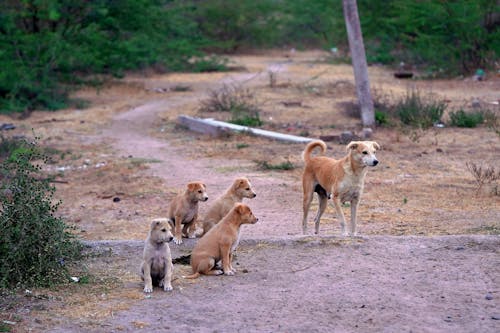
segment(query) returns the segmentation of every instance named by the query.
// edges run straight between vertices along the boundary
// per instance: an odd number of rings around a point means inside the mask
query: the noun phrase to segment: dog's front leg
[[[350,231],[352,236],[356,236],[357,234],[357,224],[356,226],[357,220],[357,211],[359,204],[359,199],[355,198],[356,199],[351,200],[351,229]]]
[[[196,234],[195,233],[197,228],[198,222],[198,214],[195,214],[193,219],[191,223],[188,225],[187,232],[187,237],[191,239],[194,238],[196,238]]]
[[[163,273],[164,279],[160,282],[160,286],[163,286],[164,291],[172,291],[173,289],[172,285],[171,284],[173,272],[173,267],[172,260],[170,252],[165,256],[164,275]]]
[[[182,231],[181,227],[182,227],[183,216],[181,215],[175,215],[175,222],[174,220],[175,225],[174,232],[174,236],[173,240],[175,244],[180,245],[178,244],[182,244]]]
[[[145,286],[144,287],[144,292],[147,293],[151,293],[153,290],[151,275],[151,263],[146,261],[144,261],[142,267],[142,275],[144,282]]]
[[[341,205],[339,196],[335,195],[333,199],[334,206],[337,214],[337,216],[340,221],[341,228],[342,232],[342,235],[347,236],[347,234],[345,226],[345,218]]]
[[[231,246],[228,244],[222,244],[221,246],[222,260],[222,265],[223,271],[225,275],[234,275],[234,273],[231,269],[231,254],[230,256],[231,250]]]

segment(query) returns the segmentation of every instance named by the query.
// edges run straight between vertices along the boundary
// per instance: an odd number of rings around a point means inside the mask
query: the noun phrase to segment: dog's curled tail
[[[201,274],[198,272],[192,274],[191,275],[185,276],[182,277],[185,279],[194,279],[198,278]]]
[[[309,143],[307,145],[304,150],[302,154],[302,158],[304,162],[309,163],[311,156],[312,151],[317,147],[321,147],[321,155],[323,155],[326,151],[327,148],[326,143],[320,140],[316,140]]]

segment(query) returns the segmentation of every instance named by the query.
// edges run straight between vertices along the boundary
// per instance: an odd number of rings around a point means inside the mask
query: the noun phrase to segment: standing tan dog
[[[208,201],[205,184],[201,182],[191,182],[187,184],[185,192],[177,195],[172,201],[169,207],[168,216],[171,220],[174,231],[174,244],[181,244],[183,234],[190,238],[195,238],[196,224],[198,216],[198,201]],[[181,225],[183,226],[181,231]]]
[[[144,288],[144,292],[149,293],[153,292],[153,284],[162,287],[166,291],[170,291],[173,289],[171,284],[173,269],[171,254],[168,242],[172,241],[173,237],[171,230],[170,224],[168,219],[163,218],[161,219],[156,219],[152,221],[149,233],[145,243],[143,254],[143,260],[141,266],[141,277],[145,284]]]
[[[319,201],[319,208],[315,220],[315,233],[318,234],[320,219],[326,208],[328,199],[333,197],[333,201],[337,215],[340,221],[343,235],[348,235],[345,226],[345,217],[340,204],[349,201],[351,208],[351,216],[350,235],[356,235],[356,216],[360,198],[363,191],[364,183],[364,179],[367,172],[367,166],[374,166],[379,164],[374,152],[381,147],[375,141],[352,141],[346,146],[347,155],[341,159],[337,160],[323,156],[311,157],[312,151],[317,147],[321,147],[321,156],[326,152],[327,146],[323,141],[318,140],[309,143],[306,147],[302,155],[305,165],[302,179],[303,185],[303,233],[307,233],[307,217],[314,192],[318,193]]]
[[[207,212],[203,219],[203,234],[205,234],[223,218],[233,207],[235,203],[242,202],[243,198],[255,198],[256,194],[253,190],[250,181],[245,177],[241,177],[236,179],[235,179],[233,183],[222,196],[216,199]]]
[[[232,266],[232,253],[238,245],[240,236],[240,228],[242,224],[255,224],[258,220],[253,214],[250,208],[246,205],[242,203],[236,203],[227,215],[205,235],[198,241],[193,250],[191,256],[191,265],[193,274],[184,277],[190,279],[198,278],[200,274],[211,275],[218,275],[222,274],[229,275],[234,275],[235,270]],[[215,269],[216,264],[220,259],[222,262],[222,270]]]

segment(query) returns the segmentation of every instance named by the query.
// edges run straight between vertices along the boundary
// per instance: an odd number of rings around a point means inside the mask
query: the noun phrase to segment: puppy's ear
[[[246,206],[244,204],[240,203],[236,203],[235,206],[235,210],[239,215],[243,215],[245,212],[245,210]]]
[[[349,151],[350,149],[355,150],[353,149],[357,149],[358,145],[358,142],[354,141],[353,141],[349,143],[346,148],[346,151]]]
[[[151,224],[151,229],[153,229],[157,226],[161,224],[161,221],[159,220],[153,220]]]
[[[187,185],[187,189],[192,192],[193,191],[195,190],[196,184],[194,183],[188,183]]]
[[[373,147],[378,150],[380,150],[380,146],[377,142],[373,141]]]

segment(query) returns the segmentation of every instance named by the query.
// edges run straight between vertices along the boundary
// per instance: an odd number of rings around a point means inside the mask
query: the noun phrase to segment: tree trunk
[[[343,0],[343,7],[346,26],[355,80],[356,90],[361,111],[361,119],[364,127],[370,127],[375,124],[375,120],[373,102],[370,90],[370,88],[365,51],[359,18],[357,4],[356,0]]]

